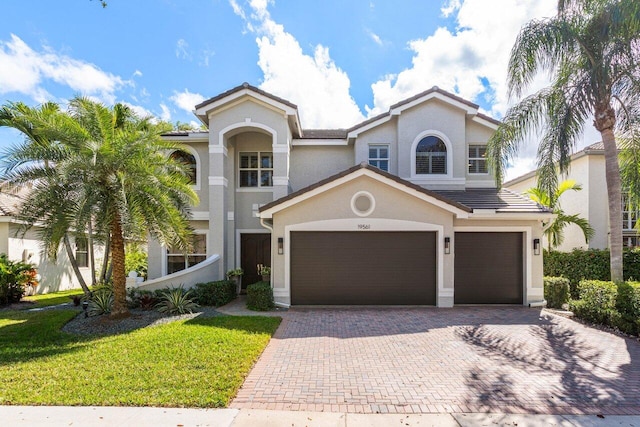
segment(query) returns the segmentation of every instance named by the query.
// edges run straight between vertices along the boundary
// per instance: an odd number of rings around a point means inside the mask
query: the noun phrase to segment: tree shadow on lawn
[[[466,374],[465,382],[469,390],[465,403],[490,409],[498,407],[509,407],[508,411],[521,410],[526,412],[547,411],[552,408],[555,413],[570,413],[590,411],[597,407],[614,413],[623,408],[634,407],[638,410],[640,403],[640,376],[634,364],[640,356],[640,346],[631,340],[620,337],[610,336],[593,343],[585,341],[582,335],[547,315],[542,315],[543,324],[529,326],[525,334],[529,338],[523,341],[483,325],[459,327],[456,333],[481,356],[479,363]],[[612,344],[626,349],[627,358],[621,349],[606,348],[606,343],[611,343],[617,339],[625,341]],[[590,331],[597,334],[606,334],[602,332]]]
[[[82,337],[61,332],[63,325],[79,313],[75,310],[48,310],[37,312],[15,311],[8,311],[0,313],[0,321],[7,320],[17,322],[0,326],[0,364],[28,362],[41,358],[77,351],[90,344],[96,337]]]
[[[234,331],[238,331],[255,334],[268,334],[272,336],[282,321],[282,317],[272,316],[234,316],[222,315],[214,317],[207,317],[199,316],[188,320],[184,322],[184,326],[201,326],[216,327]]]

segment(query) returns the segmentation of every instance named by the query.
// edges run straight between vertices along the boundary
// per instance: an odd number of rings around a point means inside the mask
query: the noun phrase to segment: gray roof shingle
[[[443,196],[475,210],[480,209],[494,210],[498,213],[547,213],[552,212],[548,209],[517,193],[504,188],[502,189],[468,189],[464,191],[448,191],[438,190],[435,192]]]

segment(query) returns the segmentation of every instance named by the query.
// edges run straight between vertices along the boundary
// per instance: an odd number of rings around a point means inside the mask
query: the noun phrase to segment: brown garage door
[[[297,305],[435,305],[436,285],[436,263],[435,232],[292,232],[290,250],[291,304]]]
[[[473,232],[455,233],[455,257],[454,304],[523,304],[523,242],[522,233]]]

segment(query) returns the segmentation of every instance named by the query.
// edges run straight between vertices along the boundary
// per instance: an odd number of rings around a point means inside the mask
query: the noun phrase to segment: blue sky
[[[529,20],[553,14],[556,0],[249,0],[108,0],[108,7],[103,9],[98,0],[32,1],[4,1],[0,18],[0,101],[23,101],[33,106],[46,100],[63,103],[78,93],[107,103],[126,102],[143,114],[151,114],[169,121],[193,122],[195,118],[190,112],[195,104],[246,81],[298,105],[304,128],[347,127],[388,109],[391,104],[436,85],[480,105],[484,112],[499,119],[511,102],[506,95],[506,65],[509,51],[520,27]],[[535,151],[525,147],[513,174],[531,169]],[[19,135],[0,129],[0,148],[19,140]]]

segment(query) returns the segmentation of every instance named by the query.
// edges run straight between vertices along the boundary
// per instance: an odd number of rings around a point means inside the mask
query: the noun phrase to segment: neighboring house
[[[551,218],[549,211],[508,190],[496,190],[493,177],[486,172],[485,145],[500,122],[479,113],[478,106],[435,87],[394,105],[387,112],[348,129],[303,129],[296,105],[245,83],[195,106],[195,114],[207,127],[209,131],[171,132],[164,137],[186,144],[185,151],[175,155],[192,166],[194,186],[201,203],[193,208],[192,226],[197,234],[193,252],[186,255],[151,241],[149,250],[149,288],[163,284],[192,284],[204,277],[198,266],[207,263],[217,266],[207,279],[221,279],[227,269],[244,268],[243,286],[260,280],[255,265],[271,265],[271,281],[276,302],[281,305],[363,304],[434,305],[441,307],[472,303],[525,304],[543,301],[541,241],[543,235],[542,222]]]
[[[13,215],[19,202],[19,198],[10,194],[0,193],[0,252],[8,255],[10,260],[29,262],[35,266],[40,276],[39,283],[36,293],[45,293],[76,288],[80,287],[64,248],[59,251],[56,262],[49,261],[42,250],[37,227],[32,228],[23,237],[20,229],[20,225]],[[82,274],[87,284],[91,284],[87,239],[75,239],[71,237],[71,244]],[[96,253],[96,256],[102,257],[102,253]]]
[[[563,175],[560,179],[573,179],[584,188],[580,191],[567,191],[560,197],[560,205],[566,214],[577,214],[589,221],[595,232],[593,238],[586,244],[582,230],[575,225],[571,225],[566,228],[564,242],[557,249],[561,251],[570,251],[575,248],[586,249],[603,249],[609,247],[609,226],[607,189],[605,175],[605,165],[604,148],[601,141],[586,147],[572,156],[568,175]],[[623,219],[623,246],[628,247],[640,246],[640,235],[635,227],[639,212],[630,210],[628,204],[622,199]],[[505,187],[516,192],[521,193],[537,185],[536,170],[504,183]]]

